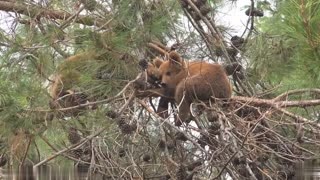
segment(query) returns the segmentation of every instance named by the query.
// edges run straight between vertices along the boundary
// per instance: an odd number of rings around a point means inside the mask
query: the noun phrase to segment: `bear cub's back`
[[[195,61],[188,64],[188,76],[185,81],[181,82],[178,86],[185,88],[187,94],[193,98],[191,99],[208,100],[212,96],[218,98],[229,98],[231,95],[231,87],[228,78],[224,69],[221,65],[217,64],[208,63],[203,61]]]

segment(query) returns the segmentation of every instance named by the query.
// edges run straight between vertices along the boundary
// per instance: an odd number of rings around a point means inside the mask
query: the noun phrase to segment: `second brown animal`
[[[227,76],[225,69],[220,64],[214,63],[210,63],[203,61],[191,61],[191,62],[183,60],[179,54],[175,51],[171,51],[168,56],[168,60],[164,61],[156,58],[153,63],[157,68],[157,72],[153,72],[161,82],[162,87],[158,90],[167,97],[174,97],[176,103],[178,107],[178,117],[175,121],[175,125],[180,126],[184,122],[190,120],[190,107],[191,103],[198,100],[203,101],[207,101],[211,99],[211,97],[218,98],[230,98],[232,91],[231,85]]]

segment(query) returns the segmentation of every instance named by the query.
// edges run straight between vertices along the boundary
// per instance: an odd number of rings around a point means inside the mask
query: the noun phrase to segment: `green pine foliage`
[[[274,85],[281,84],[282,91],[290,89],[312,87],[319,87],[320,81],[320,53],[319,49],[320,41],[320,30],[319,26],[320,14],[320,2],[316,0],[309,0],[303,1],[293,0],[291,1],[287,0],[277,4],[277,11],[273,12],[272,16],[265,17],[259,21],[259,31],[262,31],[258,35],[253,37],[250,41],[250,45],[248,49],[248,55],[252,61],[252,72],[255,76],[267,81]]]
[[[149,42],[155,40],[167,45],[175,44],[179,53],[186,59],[212,59],[222,62],[224,57],[213,58],[207,47],[215,43],[215,33],[207,32],[206,19],[226,36],[228,29],[215,22],[215,15],[226,1],[216,0],[204,0],[192,1],[201,8],[206,3],[210,9],[210,13],[201,12],[207,17],[193,22],[201,26],[206,36],[207,44],[196,28],[191,24],[194,13],[189,20],[184,11],[192,6],[183,6],[184,1],[170,0],[116,0],[108,1],[86,0],[75,0],[36,2],[27,0],[14,2],[23,5],[33,5],[29,14],[19,11],[10,11],[15,18],[10,30],[0,30],[0,161],[3,154],[8,154],[15,165],[19,165],[25,158],[36,164],[46,159],[51,161],[46,163],[63,163],[71,166],[83,163],[90,164],[90,175],[103,172],[107,178],[120,179],[137,177],[159,179],[192,179],[193,174],[199,178],[213,177],[223,169],[235,177],[243,178],[236,160],[240,161],[240,156],[246,156],[244,167],[252,169],[251,174],[272,176],[290,166],[276,159],[308,159],[311,155],[301,156],[293,149],[299,146],[307,148],[315,143],[308,139],[313,131],[305,131],[305,138],[307,146],[298,140],[297,125],[314,126],[307,119],[315,122],[319,120],[318,107],[295,107],[269,106],[269,101],[263,101],[259,107],[253,100],[248,104],[232,100],[233,105],[220,110],[216,103],[205,103],[199,106],[199,111],[194,111],[198,103],[193,103],[192,111],[197,117],[188,125],[180,128],[172,126],[178,107],[170,103],[170,116],[165,121],[152,113],[163,99],[134,97],[137,89],[127,84],[133,81],[141,71],[139,60],[150,60],[159,53],[147,46]],[[255,7],[268,10],[269,16],[256,18],[255,30],[235,58],[248,62],[241,71],[232,76],[236,95],[246,91],[259,92],[259,88],[268,89],[270,84],[280,88],[269,97],[289,89],[312,87],[320,87],[320,53],[319,49],[320,37],[320,3],[316,0],[282,0],[274,2],[275,8],[266,1],[255,1]],[[291,94],[286,100],[304,100],[317,99],[317,92]],[[55,82],[62,82],[55,87],[61,92],[53,93],[49,90]],[[263,160],[264,152],[279,155]],[[197,167],[189,167],[195,160],[199,161]],[[59,157],[50,159],[51,155],[58,152]],[[80,146],[77,143],[83,140],[89,140]],[[282,142],[278,145],[272,143],[278,139]],[[230,176],[225,172],[221,171],[222,176]],[[306,121],[297,116],[307,117]],[[218,152],[217,156],[207,156]],[[268,168],[277,170],[272,173]],[[69,148],[73,144],[77,148]],[[86,137],[96,135],[91,139]],[[67,152],[60,151],[68,148]],[[222,41],[229,42],[226,38]]]
[[[7,137],[22,129],[35,136],[35,141],[38,146],[31,144],[30,157],[37,157],[35,149],[39,149],[42,158],[54,151],[36,135],[43,135],[57,147],[61,148],[68,144],[65,132],[68,126],[75,126],[87,132],[98,127],[110,127],[110,133],[114,135],[120,132],[118,126],[115,122],[105,123],[105,113],[106,109],[103,105],[94,110],[84,111],[81,117],[74,117],[60,118],[59,113],[49,109],[51,98],[48,92],[48,84],[52,83],[53,75],[59,73],[70,78],[65,82],[64,87],[84,92],[91,100],[96,101],[111,97],[118,93],[129,81],[134,79],[139,72],[138,63],[139,58],[145,50],[147,43],[154,39],[162,41],[172,30],[173,22],[177,20],[179,3],[175,1],[152,2],[124,0],[114,4],[112,11],[104,9],[100,4],[94,7],[86,7],[82,13],[105,20],[104,27],[80,25],[72,21],[66,24],[64,28],[60,27],[66,20],[49,21],[45,18],[34,19],[24,15],[10,33],[4,31],[0,31],[0,41],[9,46],[0,46],[0,81],[0,125],[1,137]],[[46,6],[49,8],[65,10],[72,13],[78,0],[70,2],[52,1]],[[66,63],[66,58],[83,53],[93,53],[76,63]],[[112,138],[109,144],[114,143]],[[33,14],[37,10],[32,10]]]

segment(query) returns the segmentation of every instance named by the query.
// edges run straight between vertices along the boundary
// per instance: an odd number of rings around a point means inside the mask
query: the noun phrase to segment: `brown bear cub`
[[[169,61],[164,61],[156,59],[154,63],[158,68],[158,75],[161,80],[161,84],[163,89],[166,96],[174,97],[176,103],[178,107],[179,112],[178,116],[179,118],[175,120],[175,125],[180,126],[184,121],[188,121],[190,118],[190,104],[196,100],[204,101],[208,101],[210,97],[221,98],[231,98],[232,89],[228,77],[222,65],[209,63],[202,61],[191,61],[193,62],[184,61],[177,52],[171,51],[168,57]]]

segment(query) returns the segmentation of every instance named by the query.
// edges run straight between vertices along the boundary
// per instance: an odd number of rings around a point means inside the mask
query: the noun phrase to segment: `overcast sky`
[[[241,36],[244,30],[245,30],[245,26],[249,17],[245,15],[245,6],[247,6],[251,4],[251,0],[237,0],[236,3],[226,3],[223,8],[220,8],[216,19],[218,23],[225,26],[230,27],[235,30],[229,33],[233,34],[231,35],[236,35]]]

